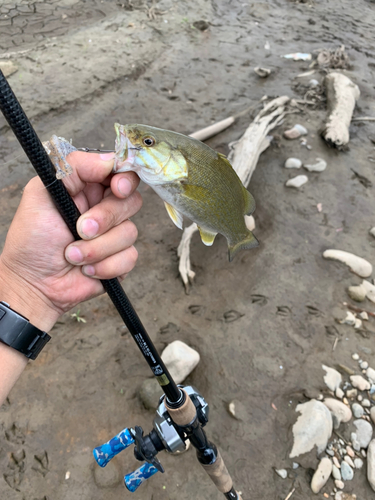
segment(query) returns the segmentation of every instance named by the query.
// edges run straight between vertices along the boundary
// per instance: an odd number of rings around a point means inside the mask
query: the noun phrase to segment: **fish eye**
[[[146,146],[150,147],[154,145],[155,143],[155,139],[152,137],[145,137],[143,140],[143,144]]]

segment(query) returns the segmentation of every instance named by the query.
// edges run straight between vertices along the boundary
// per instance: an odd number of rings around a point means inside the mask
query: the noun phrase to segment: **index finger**
[[[111,173],[113,169],[115,153],[107,153],[103,154],[87,153],[78,151],[74,151],[67,156],[66,159],[73,169],[73,173],[63,179],[64,184],[71,196],[74,196],[84,189],[87,183],[102,183]]]

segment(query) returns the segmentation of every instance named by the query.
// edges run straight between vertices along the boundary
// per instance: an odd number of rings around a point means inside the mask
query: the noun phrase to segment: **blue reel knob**
[[[97,447],[93,450],[93,454],[95,459],[99,466],[104,467],[108,464],[111,459],[119,453],[135,442],[128,428],[126,428],[106,443],[102,445]]]
[[[124,480],[126,488],[131,492],[135,492],[139,486],[159,470],[151,464],[145,462],[140,468],[129,474],[125,475]]]

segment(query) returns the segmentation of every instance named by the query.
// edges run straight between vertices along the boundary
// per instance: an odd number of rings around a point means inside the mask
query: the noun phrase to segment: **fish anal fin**
[[[251,215],[255,210],[256,206],[255,201],[253,197],[249,191],[244,187],[243,188],[243,192],[245,204],[244,213],[244,215]]]
[[[234,244],[229,244],[228,250],[229,252],[229,261],[231,262],[237,253],[241,250],[254,248],[260,245],[258,241],[251,231],[249,231],[246,237],[242,240]]]
[[[209,231],[198,226],[202,242],[207,246],[211,246],[212,245],[217,234]]]
[[[183,229],[183,218],[182,214],[171,205],[168,203],[164,201],[165,206],[169,216],[174,223],[179,229]]]

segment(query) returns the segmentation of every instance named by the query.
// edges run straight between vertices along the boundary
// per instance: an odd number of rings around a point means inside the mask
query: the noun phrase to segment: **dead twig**
[[[289,500],[291,496],[292,496],[295,491],[295,488],[293,488],[289,493],[285,499],[285,500]]]
[[[365,309],[360,308],[356,306],[354,306],[346,302],[343,302],[343,305],[349,309],[355,312],[356,312],[360,313],[365,312],[370,316],[375,317],[375,313],[373,312],[371,312]]]

